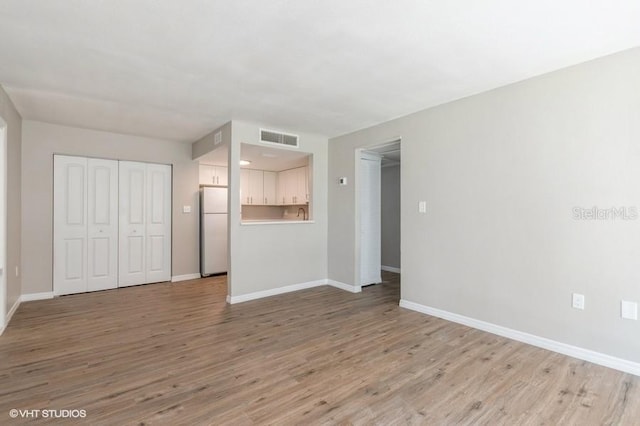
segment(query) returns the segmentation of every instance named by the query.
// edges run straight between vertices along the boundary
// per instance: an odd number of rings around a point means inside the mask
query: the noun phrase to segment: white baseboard
[[[329,279],[327,279],[325,284],[350,292],[355,293],[359,293],[363,290],[361,290],[361,286],[354,286],[340,282]]]
[[[18,308],[21,302],[21,298],[18,298],[14,303],[13,305],[6,315],[5,320],[4,326],[0,330],[0,336],[5,331],[11,319]]]
[[[40,293],[23,294],[20,299],[21,302],[35,301],[38,300],[50,299],[54,298],[54,293],[52,292],[44,292]]]
[[[401,273],[401,269],[395,267],[382,265],[381,268],[381,270],[399,274]]]
[[[174,276],[171,277],[171,282],[178,282],[196,279],[202,278],[200,273],[192,273],[194,274],[189,274]]]
[[[7,314],[6,317],[5,325],[8,325],[12,317],[16,311],[20,304],[22,300],[21,301],[21,297],[19,297],[14,303],[13,305]]]
[[[328,284],[326,279],[314,281],[296,284],[272,289],[235,296],[227,296],[228,303],[233,304],[239,303],[262,298],[281,294]]]
[[[589,362],[607,367],[638,376],[640,376],[640,363],[619,358],[609,355],[545,338],[461,315],[412,302],[402,299],[398,305],[401,307],[437,317],[518,341]]]

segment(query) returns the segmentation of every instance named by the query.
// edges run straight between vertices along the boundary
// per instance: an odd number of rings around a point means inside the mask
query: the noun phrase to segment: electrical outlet
[[[576,309],[584,310],[585,308],[585,296],[581,294],[573,293],[572,298],[572,307]]]
[[[637,320],[638,318],[638,307],[636,302],[621,300],[621,315],[622,319]]]
[[[183,206],[183,213],[191,213],[191,206],[187,205]]]

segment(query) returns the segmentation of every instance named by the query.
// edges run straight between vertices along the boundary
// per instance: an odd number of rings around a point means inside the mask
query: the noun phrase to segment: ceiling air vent
[[[268,130],[260,129],[260,141],[264,143],[283,145],[291,147],[298,147],[299,136],[295,135],[287,134]]]

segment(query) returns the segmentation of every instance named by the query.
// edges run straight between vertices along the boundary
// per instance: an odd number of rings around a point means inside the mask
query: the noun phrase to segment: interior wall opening
[[[357,163],[356,219],[358,262],[357,268],[358,274],[356,281],[361,287],[384,283],[399,284],[401,268],[400,243],[400,221],[401,201],[400,192],[401,158],[400,139],[392,142],[364,149],[358,150]]]

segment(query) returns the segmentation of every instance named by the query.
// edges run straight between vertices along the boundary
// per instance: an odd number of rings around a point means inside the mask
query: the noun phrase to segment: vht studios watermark
[[[589,208],[575,207],[572,210],[572,216],[574,220],[637,220],[639,217],[638,208],[634,206],[622,207],[601,208],[594,206]]]
[[[12,418],[31,418],[33,419],[38,418],[61,419],[63,418],[68,419],[75,419],[86,418],[87,415],[86,410],[82,409],[11,409],[8,415]]]

